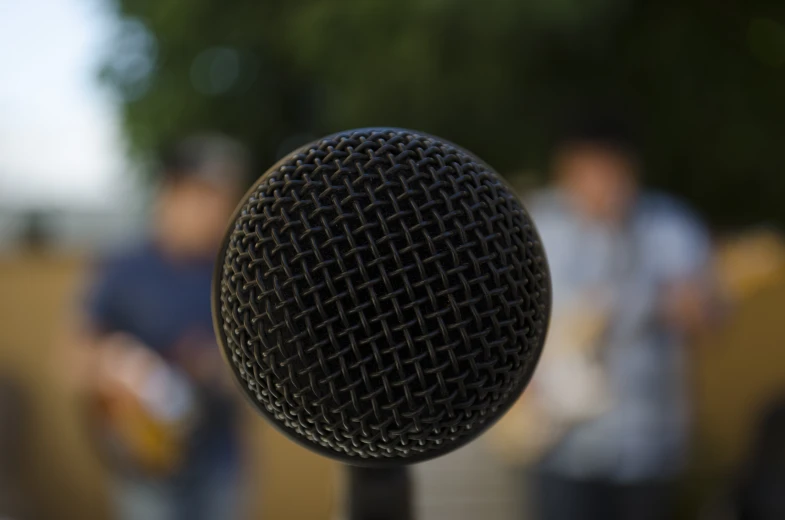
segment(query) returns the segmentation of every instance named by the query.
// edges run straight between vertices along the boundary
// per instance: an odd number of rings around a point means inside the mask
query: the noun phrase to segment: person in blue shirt
[[[686,343],[689,336],[708,324],[711,306],[710,243],[707,231],[692,211],[684,204],[670,197],[640,188],[640,156],[627,128],[610,116],[577,121],[563,136],[554,151],[555,186],[534,195],[528,207],[540,232],[552,272],[553,312],[549,335],[540,364],[527,394],[532,405],[544,410],[541,425],[548,423],[546,444],[534,469],[535,490],[532,496],[541,520],[620,519],[669,519],[669,487],[684,465],[688,445],[690,412]]]
[[[161,184],[154,203],[149,238],[101,261],[90,284],[80,340],[83,363],[78,377],[91,403],[100,402],[98,435],[111,460],[112,488],[117,517],[123,520],[230,520],[237,517],[239,460],[235,400],[213,333],[210,297],[214,260],[227,223],[245,185],[249,166],[245,150],[232,140],[215,134],[182,139],[161,156]]]

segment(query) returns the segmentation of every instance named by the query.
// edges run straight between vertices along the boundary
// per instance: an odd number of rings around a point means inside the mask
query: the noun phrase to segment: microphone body
[[[513,192],[490,167],[466,150],[436,137],[402,129],[370,128],[335,134],[298,149],[278,162],[252,186],[235,212],[220,252],[213,283],[213,317],[219,345],[236,381],[252,405],[284,435],[315,452],[355,466],[395,467],[443,455],[473,440],[500,418],[520,396],[531,376],[543,347],[551,309],[550,275],[541,242],[530,216]]]
[[[346,468],[348,484],[348,503],[346,508],[348,520],[413,520],[412,480],[409,468],[404,465],[384,468],[360,466],[350,466]]]

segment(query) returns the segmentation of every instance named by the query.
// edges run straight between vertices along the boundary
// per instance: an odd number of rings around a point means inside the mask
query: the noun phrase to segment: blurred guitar
[[[610,319],[610,313],[596,302],[587,302],[576,307],[570,312],[554,316],[541,358],[532,381],[522,397],[491,431],[492,448],[506,463],[526,465],[535,463],[548,453],[573,426],[597,417],[609,409],[612,399],[601,357],[601,347]]]
[[[104,456],[114,466],[121,470],[149,475],[162,476],[174,473],[182,464],[185,454],[187,440],[197,416],[196,400],[193,389],[187,379],[157,354],[127,335],[115,334],[101,346],[99,382],[91,400],[89,411],[93,432]]]

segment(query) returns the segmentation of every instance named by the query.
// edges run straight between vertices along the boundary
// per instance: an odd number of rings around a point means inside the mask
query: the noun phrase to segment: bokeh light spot
[[[201,52],[194,60],[191,67],[191,81],[193,86],[198,92],[208,95],[217,95],[226,93],[236,84],[240,74],[240,57],[237,50],[225,47],[214,47]]]

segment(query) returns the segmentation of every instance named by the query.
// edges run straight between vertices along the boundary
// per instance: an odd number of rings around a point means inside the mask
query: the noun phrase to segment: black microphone
[[[279,161],[256,182],[234,213],[219,255],[212,293],[215,330],[225,358],[244,394],[261,414],[284,435],[313,451],[355,466],[384,467],[419,462],[451,452],[479,436],[508,410],[528,384],[542,349],[551,310],[550,276],[543,248],[533,222],[514,193],[491,168],[468,151],[436,137],[403,129],[369,128],[334,134],[302,147]]]

